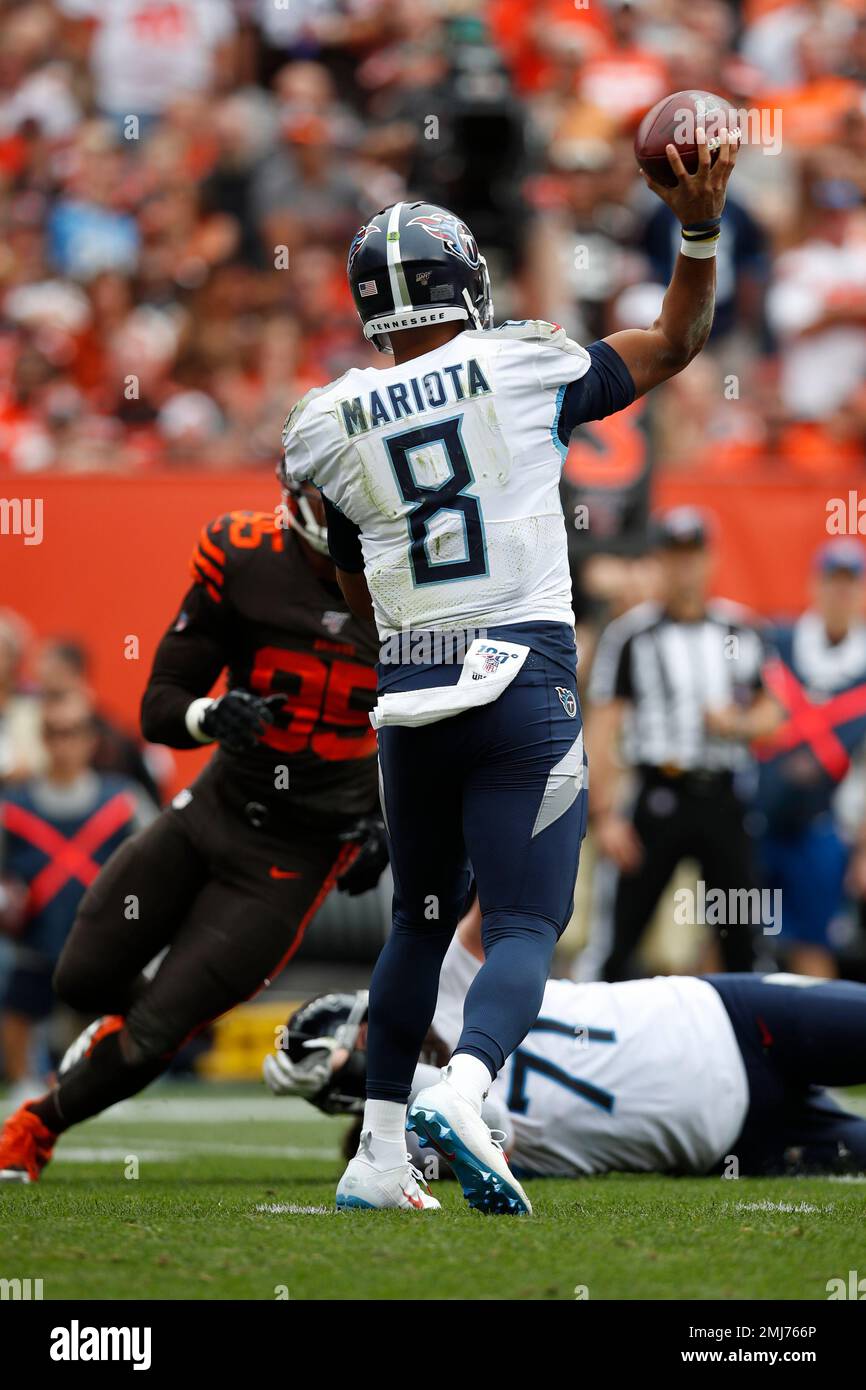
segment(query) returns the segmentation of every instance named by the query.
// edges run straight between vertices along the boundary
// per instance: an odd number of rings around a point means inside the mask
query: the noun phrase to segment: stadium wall
[[[171,473],[131,477],[96,475],[41,475],[37,478],[0,477],[0,498],[42,500],[42,543],[28,546],[20,536],[0,535],[0,607],[11,607],[29,623],[36,636],[69,635],[85,640],[92,657],[94,685],[100,705],[126,725],[135,725],[155,646],[177,610],[190,581],[189,562],[201,525],[223,512],[243,507],[272,511],[279,494],[272,473]],[[174,753],[177,771],[173,791],[185,784],[209,756],[210,750]]]

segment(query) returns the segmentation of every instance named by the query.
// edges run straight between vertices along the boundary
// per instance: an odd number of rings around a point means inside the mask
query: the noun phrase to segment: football
[[[687,172],[695,173],[699,164],[695,132],[702,126],[706,131],[713,163],[718,155],[719,132],[724,127],[734,131],[738,139],[740,134],[735,111],[719,96],[700,90],[683,90],[665,97],[650,109],[643,118],[635,136],[634,147],[638,164],[655,183],[670,187],[676,186],[676,177],[667,158],[666,147],[670,142],[676,146]]]

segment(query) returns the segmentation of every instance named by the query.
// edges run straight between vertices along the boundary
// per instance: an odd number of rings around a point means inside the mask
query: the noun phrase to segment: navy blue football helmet
[[[364,989],[352,993],[338,992],[314,996],[289,1017],[283,1049],[295,1065],[301,1065],[319,1050],[330,1051],[338,1047],[347,1051],[348,1057],[344,1065],[331,1072],[319,1090],[307,1099],[327,1114],[359,1114],[363,1112],[366,1080],[366,1054],[356,1048],[360,1028],[367,1020],[368,992]]]
[[[461,319],[480,329],[493,326],[493,302],[486,262],[467,224],[447,209],[425,202],[399,202],[377,213],[353,238],[348,254],[347,275],[365,335],[380,351],[391,352],[391,335],[397,331]]]

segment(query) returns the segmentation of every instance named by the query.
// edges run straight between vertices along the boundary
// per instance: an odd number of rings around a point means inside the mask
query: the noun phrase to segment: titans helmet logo
[[[447,252],[462,260],[473,269],[479,268],[480,260],[479,248],[467,225],[451,214],[445,212],[414,217],[407,225],[419,225],[431,236],[441,241]]]
[[[374,223],[370,223],[360,228],[354,236],[349,248],[347,266],[347,272],[351,273],[352,267],[355,259],[358,253],[370,235],[374,233],[381,233],[382,228]]]

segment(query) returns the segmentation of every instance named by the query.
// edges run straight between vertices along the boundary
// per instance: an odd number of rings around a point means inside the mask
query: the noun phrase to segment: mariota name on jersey
[[[441,370],[430,371],[419,378],[414,377],[405,382],[396,382],[381,391],[373,390],[365,397],[344,398],[337,403],[338,414],[347,436],[352,437],[415,416],[444,405],[491,393],[491,388],[475,358],[467,362],[444,366]]]

